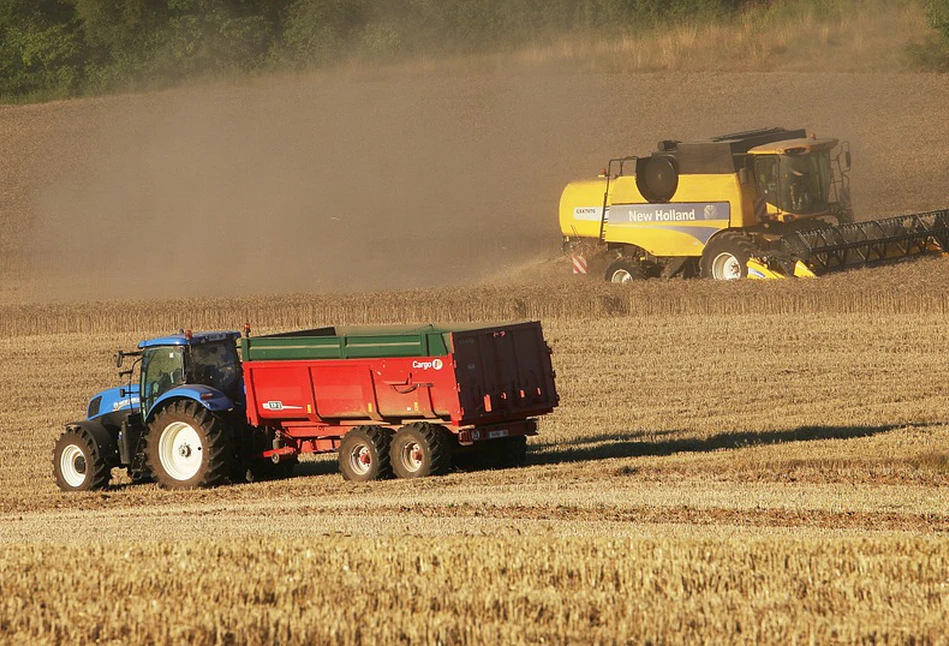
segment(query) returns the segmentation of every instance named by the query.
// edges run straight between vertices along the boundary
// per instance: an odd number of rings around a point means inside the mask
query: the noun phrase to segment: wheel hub
[[[357,474],[362,475],[366,474],[370,469],[373,461],[370,447],[364,444],[359,444],[353,447],[349,454],[349,464],[352,471]]]
[[[168,424],[160,435],[158,450],[161,466],[170,477],[180,481],[186,481],[196,476],[201,468],[203,457],[203,450],[201,437],[192,425],[183,421],[175,421]]]
[[[714,258],[712,265],[712,275],[715,280],[731,280],[740,279],[742,274],[742,263],[732,254],[724,251]]]
[[[77,488],[81,486],[86,479],[87,465],[86,459],[79,446],[70,443],[63,451],[60,457],[59,468],[60,473],[63,479],[70,487]]]
[[[402,461],[406,468],[411,471],[416,471],[421,468],[424,457],[424,452],[421,446],[416,442],[409,442],[403,447],[402,454]]]

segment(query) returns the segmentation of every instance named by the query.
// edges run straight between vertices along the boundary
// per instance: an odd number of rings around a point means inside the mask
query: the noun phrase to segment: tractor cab
[[[748,151],[753,160],[754,174],[761,198],[767,202],[769,215],[785,221],[802,217],[828,215],[840,215],[849,210],[849,192],[846,174],[850,166],[849,150],[845,149],[843,155],[831,156],[831,151],[839,144],[837,139],[800,138],[773,142],[755,147]]]
[[[142,414],[146,419],[159,403],[170,396],[176,395],[172,391],[208,404],[213,401],[225,399],[235,402],[243,402],[243,390],[241,366],[235,342],[241,335],[236,332],[209,332],[194,334],[189,331],[178,334],[144,341],[139,344],[141,359],[141,370],[139,392]]]

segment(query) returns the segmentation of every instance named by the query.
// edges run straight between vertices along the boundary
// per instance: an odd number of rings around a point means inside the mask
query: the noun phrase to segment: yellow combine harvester
[[[606,269],[606,279],[614,283],[656,276],[701,276],[719,280],[815,275],[823,272],[949,248],[949,211],[938,211],[860,223],[853,223],[848,174],[851,163],[849,147],[836,139],[809,137],[804,129],[769,128],[719,136],[692,142],[665,140],[649,156],[612,159],[597,179],[569,183],[561,198],[559,216],[566,249],[578,257],[593,248],[608,250],[611,261]]]

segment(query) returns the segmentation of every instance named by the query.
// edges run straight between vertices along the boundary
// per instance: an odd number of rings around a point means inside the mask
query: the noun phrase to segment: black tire
[[[393,437],[390,452],[390,461],[394,474],[400,478],[415,478],[446,474],[451,468],[451,436],[445,427],[424,422],[416,422],[402,427]]]
[[[526,462],[527,456],[527,438],[523,436],[513,436],[486,441],[478,449],[478,466],[483,469],[503,469],[523,466]]]
[[[216,486],[226,483],[232,474],[234,463],[231,432],[223,420],[196,402],[188,400],[179,400],[162,409],[150,423],[146,438],[146,454],[148,467],[161,487],[171,489],[185,489]]]
[[[362,482],[391,478],[393,473],[390,461],[390,447],[393,433],[390,429],[378,426],[359,426],[346,433],[339,447],[338,454],[339,469],[345,481]]]
[[[702,277],[718,280],[728,280],[748,277],[748,260],[760,254],[759,250],[749,238],[743,234],[732,232],[723,232],[712,239],[703,252],[700,262],[700,269]]]
[[[56,442],[53,453],[53,473],[57,486],[64,491],[89,491],[106,487],[111,481],[111,467],[104,457],[92,434],[83,428],[72,428],[66,430]]]
[[[641,262],[627,258],[621,258],[611,263],[607,268],[604,276],[606,281],[612,283],[623,283],[646,278],[646,273]]]

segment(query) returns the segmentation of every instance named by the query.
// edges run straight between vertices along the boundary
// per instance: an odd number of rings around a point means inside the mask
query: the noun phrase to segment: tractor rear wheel
[[[102,488],[108,485],[111,479],[111,468],[104,458],[92,434],[80,428],[72,428],[65,431],[60,437],[55,446],[53,456],[53,473],[57,486],[64,491],[88,491]]]
[[[414,478],[446,474],[451,469],[451,438],[448,431],[444,427],[424,422],[418,422],[405,425],[397,432],[392,440],[390,452],[392,468],[398,478]]]
[[[161,486],[170,489],[182,489],[217,486],[226,482],[231,474],[233,466],[233,453],[230,430],[220,418],[194,401],[177,401],[159,412],[149,426],[146,450],[148,468]]]
[[[758,249],[748,237],[742,234],[733,232],[725,232],[715,237],[706,247],[700,260],[701,277],[717,280],[730,280],[748,278],[748,261],[759,253]]]
[[[605,275],[606,281],[612,283],[623,283],[646,278],[646,273],[641,262],[627,258],[621,258],[611,263],[607,268]]]
[[[390,463],[390,450],[392,431],[388,428],[377,426],[359,426],[347,432],[339,446],[338,453],[339,470],[345,480],[356,482],[364,482],[392,477],[392,467]]]

